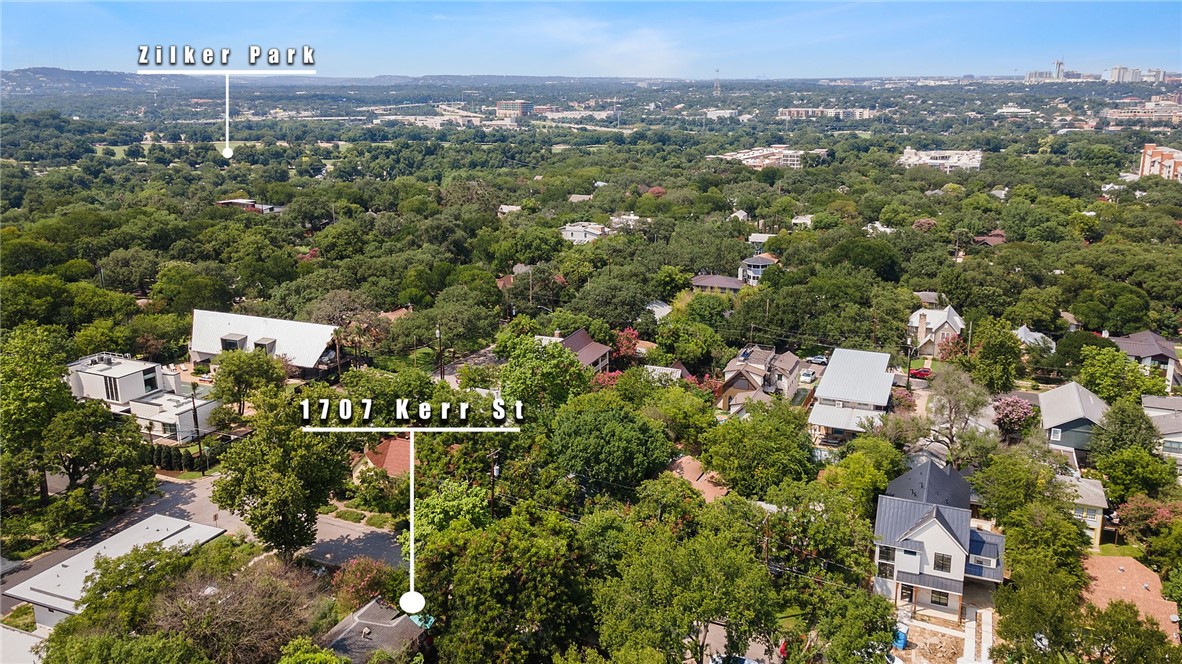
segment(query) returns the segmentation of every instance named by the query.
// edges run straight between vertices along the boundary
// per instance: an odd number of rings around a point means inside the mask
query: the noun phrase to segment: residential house
[[[973,243],[983,246],[994,247],[1006,243],[1006,235],[1004,230],[996,229],[986,234],[973,237]]]
[[[511,205],[503,204],[498,207],[497,214],[498,218],[503,218],[509,214],[514,213],[521,212],[523,208],[519,205]]]
[[[1142,404],[1144,412],[1148,415],[1160,434],[1161,446],[1161,452],[1163,456],[1176,462],[1180,476],[1182,476],[1182,397],[1142,396]]]
[[[912,293],[919,299],[922,306],[926,309],[940,309],[940,296],[938,292],[932,291],[916,291]]]
[[[750,217],[749,213],[742,209],[738,209],[733,212],[728,219],[736,219],[740,221],[744,222],[748,221]]]
[[[206,386],[196,387],[185,385],[176,369],[114,353],[99,353],[84,357],[67,365],[66,381],[75,397],[102,401],[115,413],[136,419],[144,435],[149,438],[184,442],[212,432],[207,419],[219,402],[204,397],[210,389]]]
[[[1081,327],[1076,317],[1068,311],[1061,311],[1059,315],[1067,325],[1067,332],[1073,332],[1079,330]]]
[[[808,214],[806,215],[795,215],[791,221],[792,229],[796,230],[800,228],[812,229],[813,214]]]
[[[584,202],[592,200],[593,195],[572,194],[568,196],[568,202],[576,203],[580,202]]]
[[[1005,536],[971,526],[970,487],[957,470],[928,462],[919,465],[892,481],[878,501],[875,523],[876,569],[873,585],[876,593],[889,598],[898,606],[909,606],[912,611],[951,620],[962,618],[966,584],[984,584],[990,591],[1003,581]]]
[[[865,431],[864,421],[877,421],[888,409],[895,375],[889,370],[890,354],[838,348],[834,351],[814,393],[814,404],[810,412],[808,421],[814,442],[822,446],[817,455],[823,458],[830,456],[826,447],[840,445],[857,434]]]
[[[232,207],[251,212],[263,214],[282,212],[284,207],[268,204],[262,204],[253,199],[225,199],[227,200],[216,201],[215,205],[219,207]]]
[[[586,244],[594,241],[611,233],[611,229],[602,225],[588,222],[576,222],[562,226],[560,229],[563,239],[577,245]]]
[[[335,369],[336,354],[333,338],[336,326],[201,310],[193,311],[192,337],[190,345],[190,357],[194,363],[209,362],[222,352],[237,350],[252,351],[260,348],[270,356],[284,358],[288,364],[299,370],[301,377],[306,379],[323,377]]]
[[[376,468],[384,470],[390,477],[397,477],[408,473],[410,466],[410,444],[409,439],[406,435],[384,436],[378,445],[368,448],[362,453],[356,453],[352,459],[351,472],[354,482],[358,482],[362,471],[368,468]]]
[[[159,514],[155,514],[128,527],[75,555],[4,591],[4,595],[33,605],[35,621],[38,627],[51,629],[64,618],[78,613],[83,609],[79,605],[87,577],[95,570],[95,559],[99,556],[113,558],[127,554],[135,547],[155,543],[190,550],[221,535],[225,529],[200,524]]]
[[[751,244],[756,252],[762,252],[765,244],[770,238],[775,237],[775,234],[761,233],[751,233],[748,238],[748,243]]]
[[[559,343],[574,353],[585,367],[589,367],[598,372],[607,371],[610,353],[610,347],[595,341],[585,329],[581,329],[565,337],[560,336],[560,331],[556,330],[554,336],[535,336],[535,339],[544,345],[551,343]]]
[[[1054,353],[1056,346],[1055,342],[1046,335],[1042,333],[1032,330],[1025,325],[1014,330],[1015,335],[1025,348],[1039,347],[1043,347]]]
[[[913,348],[919,356],[935,356],[938,352],[939,344],[949,338],[960,335],[966,327],[963,319],[950,304],[943,309],[934,310],[922,309],[917,310],[911,314],[908,325],[909,334],[914,344]]]
[[[1101,423],[1109,406],[1095,394],[1073,381],[1051,390],[1039,394],[1039,404],[1042,428],[1046,434],[1051,448],[1066,452],[1078,458],[1081,452],[1088,450],[1093,429]]]
[[[321,640],[326,647],[355,664],[362,664],[376,660],[375,656],[380,652],[397,653],[424,640],[425,630],[419,623],[423,618],[403,614],[395,607],[376,597],[362,608],[350,614],[330,630]]]
[[[1162,336],[1151,331],[1142,331],[1127,336],[1109,337],[1131,360],[1140,364],[1162,370],[1165,374],[1167,390],[1176,385],[1182,385],[1182,370],[1179,370],[1179,363],[1174,342]]]
[[[1069,486],[1076,496],[1074,500],[1074,516],[1083,523],[1093,550],[1098,551],[1100,545],[1104,514],[1109,507],[1102,482],[1098,480],[1072,476],[1059,476],[1060,481]]]
[[[773,347],[748,344],[737,355],[729,361],[724,370],[723,383],[716,392],[716,408],[733,415],[750,403],[756,401],[770,401],[773,394],[791,398],[797,388],[800,374],[804,366],[800,359],[790,352],[777,353]]]
[[[653,365],[644,365],[643,367],[650,378],[659,383],[670,384],[676,383],[682,379],[682,373],[680,369],[673,367],[665,367]]]
[[[742,279],[721,275],[697,275],[691,278],[692,287],[695,292],[728,295],[735,295],[744,287],[745,283]]]
[[[778,259],[770,253],[762,253],[743,260],[738,272],[738,278],[748,285],[753,287],[758,285],[759,281],[766,269],[773,265],[778,264]]]
[[[651,312],[658,322],[673,312],[672,306],[665,302],[656,300],[650,302],[646,305],[646,309]]]

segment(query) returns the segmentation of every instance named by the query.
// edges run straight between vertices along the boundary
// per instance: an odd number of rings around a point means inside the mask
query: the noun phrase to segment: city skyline
[[[1064,59],[1069,70],[1104,74],[1117,65],[1182,71],[1182,40],[1145,39],[1145,25],[1178,25],[1182,20],[1182,6],[1175,3],[743,3],[417,3],[292,3],[276,13],[276,3],[171,3],[163,6],[138,3],[14,3],[2,5],[3,68],[54,67],[76,70],[135,71],[137,44],[170,44],[245,50],[250,44],[283,48],[314,45],[321,76],[434,75],[494,75],[714,79],[759,79],[990,75],[1019,76],[1030,70],[1047,70],[1055,60]]]

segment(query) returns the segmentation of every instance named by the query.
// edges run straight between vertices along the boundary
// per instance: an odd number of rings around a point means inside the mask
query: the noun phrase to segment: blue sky
[[[214,3],[184,2],[0,2],[0,54],[5,70],[33,66],[134,71],[138,44],[177,44],[233,48],[237,59],[252,44],[280,47],[314,45],[319,74],[331,76],[489,74],[713,78],[717,68],[722,78],[816,78],[850,76],[1000,74],[1051,69],[1053,60],[1063,57],[1069,69],[1098,73],[1115,65],[1182,71],[1182,2],[1056,2],[785,3],[637,2],[546,3],[378,2],[303,3],[299,2]]]

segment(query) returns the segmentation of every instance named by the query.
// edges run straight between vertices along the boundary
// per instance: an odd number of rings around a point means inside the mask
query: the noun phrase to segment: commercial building
[[[1146,102],[1123,108],[1111,108],[1101,111],[1100,116],[1111,121],[1133,121],[1166,122],[1176,124],[1182,122],[1182,105],[1169,101],[1161,101],[1159,102]]]
[[[497,117],[506,118],[516,118],[531,115],[534,111],[534,105],[532,102],[523,100],[512,100],[510,101],[500,101],[496,102],[496,108],[495,112]]]
[[[128,527],[97,544],[31,578],[5,591],[5,595],[33,605],[36,624],[40,627],[51,628],[66,617],[79,613],[83,607],[79,606],[87,576],[94,571],[96,557],[115,558],[131,552],[133,548],[154,543],[190,550],[221,535],[225,529],[200,524],[163,515],[156,514]]]
[[[1110,69],[1109,83],[1138,83],[1142,80],[1140,68],[1130,68],[1122,66],[1116,66]]]
[[[1182,150],[1158,146],[1154,144],[1146,144],[1143,148],[1139,171],[1139,175],[1143,176],[1152,175],[1157,175],[1166,179],[1175,180],[1182,182]]]
[[[983,154],[981,150],[945,150],[923,151],[915,150],[908,145],[897,163],[907,168],[918,166],[929,166],[947,173],[957,170],[980,170]]]
[[[756,170],[760,170],[767,167],[799,169],[805,166],[804,155],[809,154],[815,155],[822,159],[828,156],[828,149],[799,150],[793,149],[786,145],[773,145],[769,147],[763,147],[726,153],[719,155],[709,155],[706,159],[713,159],[736,160]]]
[[[863,108],[782,108],[777,111],[777,119],[805,119],[825,117],[838,118],[846,120],[857,120],[872,119],[880,113],[876,110]]]
[[[184,442],[212,432],[207,423],[209,415],[219,402],[196,395],[208,392],[208,388],[199,388],[196,394],[191,393],[194,388],[183,383],[180,373],[176,369],[151,362],[136,360],[125,355],[114,353],[97,353],[80,359],[67,365],[66,381],[75,397],[102,401],[116,414],[135,418],[145,436],[153,440]]]

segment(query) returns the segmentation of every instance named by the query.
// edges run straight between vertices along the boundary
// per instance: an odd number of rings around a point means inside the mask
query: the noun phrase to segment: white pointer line
[[[267,71],[261,70],[226,69],[191,70],[167,69],[137,69],[136,75],[159,75],[220,76],[224,75],[239,76],[280,76],[289,75],[296,76],[301,75],[312,76],[317,74],[316,70],[310,69],[297,70],[293,69],[284,69]]]
[[[415,445],[415,432],[411,429],[409,437],[409,543],[410,550],[409,561],[409,593],[415,593],[415,556],[416,552],[415,531]]]
[[[513,433],[520,432],[520,427],[324,427],[304,426],[301,430],[308,433],[432,433],[446,433],[450,432],[463,433],[494,433],[498,432]]]

